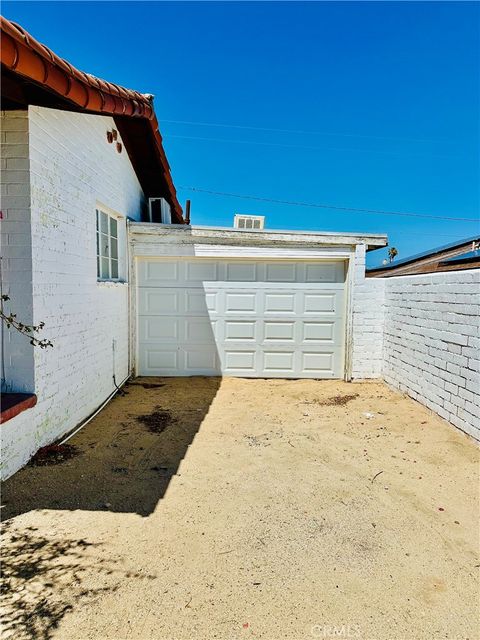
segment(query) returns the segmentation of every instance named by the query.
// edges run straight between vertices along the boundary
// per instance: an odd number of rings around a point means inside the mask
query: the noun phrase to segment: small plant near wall
[[[21,334],[26,336],[29,340],[31,345],[45,349],[49,347],[53,347],[53,343],[49,340],[40,338],[36,335],[44,328],[45,323],[41,322],[37,325],[28,325],[17,320],[17,314],[11,312],[6,312],[4,308],[4,303],[10,300],[9,295],[1,294],[0,317],[8,329],[13,328]]]
[[[390,263],[394,261],[395,258],[398,254],[398,250],[394,247],[392,247],[388,249],[388,255],[389,261]]]

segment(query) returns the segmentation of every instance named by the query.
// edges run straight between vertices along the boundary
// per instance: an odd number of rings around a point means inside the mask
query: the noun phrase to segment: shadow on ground
[[[90,543],[85,540],[68,538],[59,540],[48,538],[41,534],[36,527],[28,527],[18,532],[11,521],[3,526],[2,569],[0,580],[2,619],[2,638],[49,640],[64,616],[76,606],[92,601],[104,594],[117,591],[124,580],[155,579],[150,575],[142,575],[122,569],[118,558],[103,557],[102,545]],[[96,587],[91,586],[91,574],[95,575]]]
[[[144,516],[151,514],[158,502],[162,498],[196,434],[215,397],[220,384],[220,378],[196,378],[195,385],[188,386],[183,378],[139,378],[125,387],[125,395],[116,397],[95,419],[68,442],[78,450],[75,456],[54,465],[25,467],[4,483],[2,497],[2,517],[4,521],[25,512],[41,509],[66,510],[99,510],[134,513]]]

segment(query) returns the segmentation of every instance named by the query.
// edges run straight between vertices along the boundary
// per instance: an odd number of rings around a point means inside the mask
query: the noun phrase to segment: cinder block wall
[[[115,370],[117,384],[128,375],[128,283],[97,283],[96,264],[96,233],[95,210],[98,203],[122,216],[126,246],[126,216],[139,220],[143,198],[142,191],[125,149],[118,154],[114,144],[108,144],[105,133],[115,125],[110,117],[65,112],[30,106],[28,113],[28,147],[30,188],[31,244],[31,260],[33,269],[33,319],[35,323],[45,321],[44,337],[52,339],[54,347],[46,350],[34,349],[34,391],[38,397],[38,405],[2,425],[2,477],[8,477],[24,464],[38,448],[55,440],[76,426],[100,405],[114,389],[112,375]],[[112,344],[115,339],[117,349],[114,362]]]
[[[393,277],[386,279],[368,279],[367,283],[374,289],[376,280],[383,280],[385,284],[384,304],[385,322],[383,345],[383,376],[386,382],[416,399],[462,430],[480,440],[480,270],[472,270],[412,276]]]

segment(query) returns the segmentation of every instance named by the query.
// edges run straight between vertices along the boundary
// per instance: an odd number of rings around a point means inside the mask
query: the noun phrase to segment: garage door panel
[[[257,309],[257,296],[256,292],[229,292],[227,291],[225,295],[225,313],[229,314],[234,313],[248,313],[255,314]]]
[[[148,344],[140,344],[140,359],[144,366],[146,373],[143,375],[157,375],[155,371],[165,371],[175,375],[175,372],[179,370],[178,361],[179,353],[176,348],[169,348]]]
[[[294,293],[279,292],[275,293],[264,293],[264,304],[263,306],[265,314],[295,314],[295,305],[296,297]]]
[[[216,343],[216,321],[212,321],[207,317],[194,317],[190,318],[185,318],[183,322],[184,326],[184,340],[188,343],[209,344],[214,346]]]
[[[303,303],[303,312],[309,314],[329,313],[331,314],[335,313],[338,308],[339,310],[339,295],[335,292],[330,293],[308,293],[304,294]]]
[[[282,377],[337,378],[343,376],[344,324],[344,267],[343,263],[234,261],[187,259],[165,261],[166,271],[161,273],[162,260],[140,263],[137,271],[139,280],[138,299],[138,367],[140,375],[233,375],[248,377]]]
[[[321,264],[323,263],[311,264],[305,264],[305,282],[310,283],[316,282],[317,283],[343,283],[345,279],[345,271],[343,263]]]
[[[165,315],[178,314],[182,312],[181,300],[182,296],[181,292],[172,289],[151,288],[139,290],[138,302],[140,315]]]
[[[225,320],[224,325],[224,337],[226,341],[232,340],[241,341],[256,341],[257,325],[256,321],[246,320]]]
[[[263,326],[263,339],[266,343],[274,341],[274,342],[283,341],[291,342],[295,341],[296,326],[296,322],[288,322],[273,320],[264,320],[262,324]]]
[[[295,351],[289,351],[283,350],[279,351],[269,350],[263,352],[263,370],[268,373],[270,371],[278,373],[280,371],[286,374],[294,374],[294,369]]]
[[[251,263],[237,262],[239,263],[226,263],[226,282],[255,282],[257,279],[257,264]]]
[[[185,357],[185,368],[190,371],[198,371],[202,372],[209,371],[218,371],[218,360],[217,353],[215,348],[211,348],[199,346],[188,348],[184,349]]]
[[[266,282],[275,282],[290,283],[298,281],[297,278],[297,273],[299,265],[295,263],[270,263],[266,265],[266,274],[265,278]]]
[[[224,355],[223,370],[230,373],[235,372],[242,372],[242,376],[249,374],[254,375],[256,371],[256,360],[257,354],[255,350],[248,350],[242,349],[232,350],[225,348]]]
[[[187,314],[198,314],[203,315],[207,314],[212,315],[216,314],[220,312],[220,293],[211,291],[207,292],[202,289],[195,289],[191,290],[187,289],[182,289],[182,294],[184,298],[184,304],[183,306]]]
[[[302,367],[305,371],[312,372],[327,372],[333,374],[334,368],[334,353],[310,352],[304,352],[302,355]]]
[[[166,284],[178,282],[180,273],[180,264],[176,261],[143,261],[139,263],[138,274],[138,278],[140,286],[162,286]]]
[[[138,328],[143,340],[149,342],[158,342],[162,343],[167,342],[173,342],[176,344],[181,337],[180,328],[182,321],[179,317],[163,317],[159,323],[157,316],[145,316],[139,318]]]
[[[312,321],[313,322],[301,322],[301,342],[311,343],[312,342],[323,342],[321,343],[329,342],[333,344],[335,339],[335,323],[331,321],[316,322]]]
[[[199,260],[195,261],[187,261],[184,263],[185,267],[185,284],[212,281],[217,281],[219,265],[218,262],[212,261]]]

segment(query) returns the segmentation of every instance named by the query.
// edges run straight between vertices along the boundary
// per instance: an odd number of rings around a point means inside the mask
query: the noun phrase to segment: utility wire
[[[358,138],[366,139],[389,140],[425,142],[444,143],[455,142],[448,140],[439,140],[424,138],[396,137],[390,136],[384,136],[361,134],[326,132],[289,129],[264,127],[259,127],[244,125],[221,123],[204,122],[181,120],[162,119],[161,122],[166,123],[188,125],[208,127],[229,128],[245,130],[271,132],[307,135],[311,135],[335,137]]]
[[[384,155],[402,157],[433,157],[447,159],[458,158],[458,155],[448,154],[442,154],[426,152],[407,152],[384,150],[347,147],[316,146],[296,144],[268,142],[264,141],[251,140],[231,139],[197,136],[180,135],[164,133],[162,137],[165,139],[168,138],[188,140],[195,140],[233,144],[254,145],[268,147],[277,147],[295,149],[301,149],[315,151],[331,151],[346,152],[367,153]]]
[[[479,218],[470,218],[447,216],[439,216],[409,212],[403,212],[362,208],[325,204],[297,201],[283,200],[243,194],[216,191],[203,188],[188,186],[179,186],[178,189],[189,191],[204,193],[217,196],[237,198],[279,204],[293,206],[337,210],[335,211],[353,212],[370,214],[422,218],[441,220],[473,222],[479,222]]]

